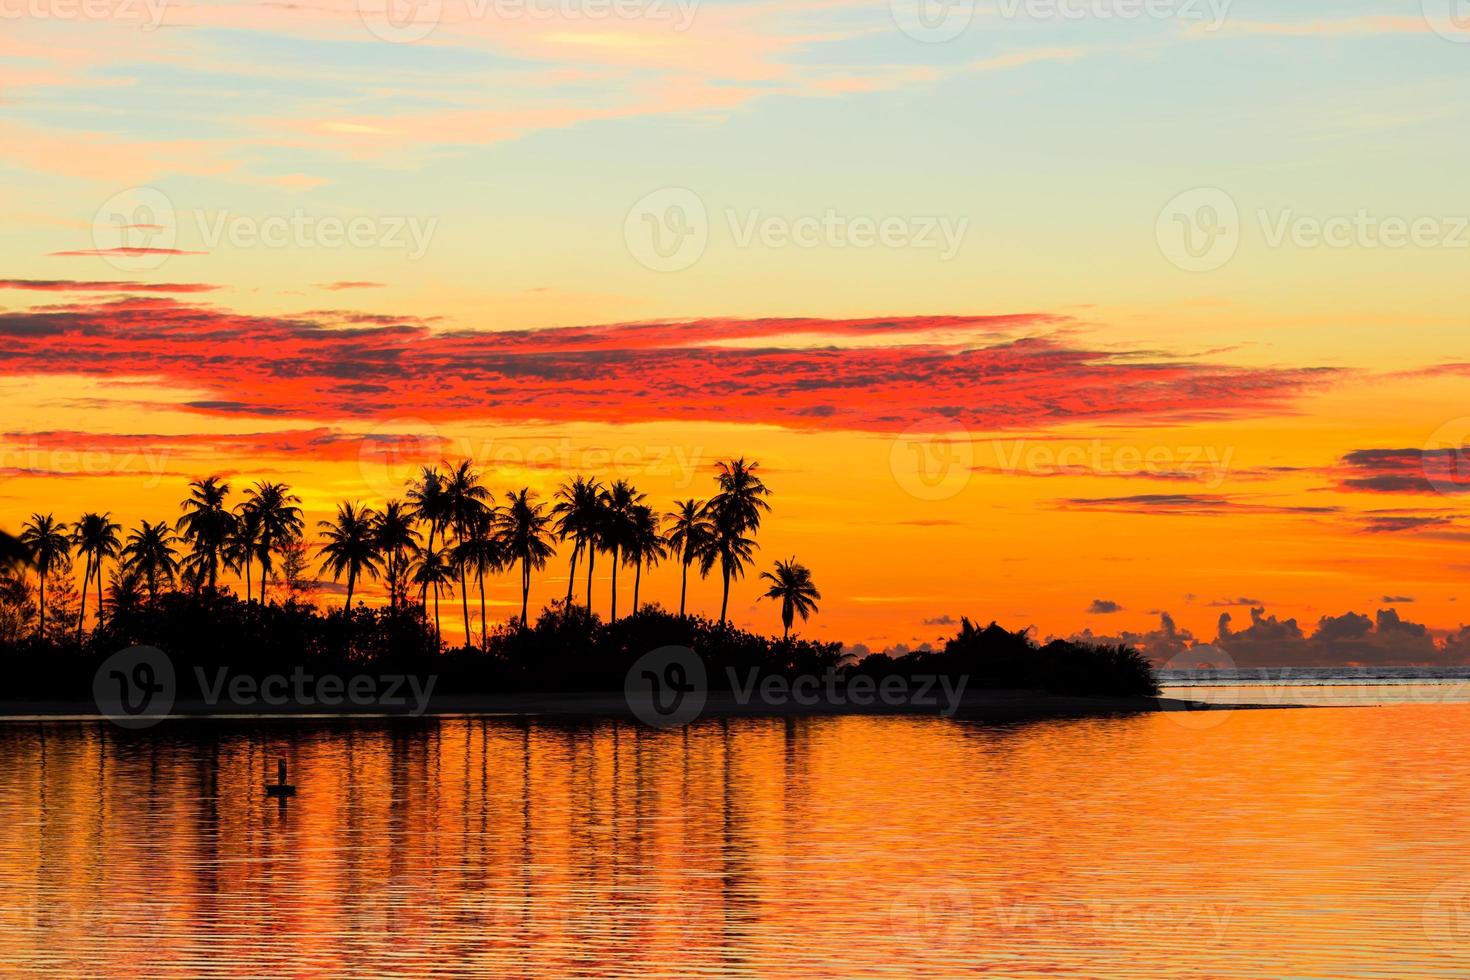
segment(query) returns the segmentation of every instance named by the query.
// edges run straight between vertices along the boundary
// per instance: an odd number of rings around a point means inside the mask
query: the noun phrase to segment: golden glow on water
[[[1470,704],[1235,712],[1208,728],[1166,714],[997,728],[918,718],[744,719],[665,733],[624,725],[555,726],[502,720],[188,725],[133,736],[99,724],[28,724],[0,727],[0,960],[7,972],[83,976],[397,975],[648,976],[1365,977],[1470,976],[1470,761]],[[299,795],[283,807],[262,793],[278,755],[288,756]]]

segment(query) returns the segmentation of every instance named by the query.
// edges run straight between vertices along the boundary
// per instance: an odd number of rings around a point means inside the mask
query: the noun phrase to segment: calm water
[[[228,977],[243,975],[725,976],[1274,977],[1470,977],[1470,704],[1436,703],[1385,707],[1188,713],[998,728],[910,717],[716,721],[671,734],[614,724],[564,727],[496,720],[166,726],[141,737],[94,723],[0,724],[0,971],[5,975]],[[278,754],[288,756],[301,794],[283,808],[261,792]]]

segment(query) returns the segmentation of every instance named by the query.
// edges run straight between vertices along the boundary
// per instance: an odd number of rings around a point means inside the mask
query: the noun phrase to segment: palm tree
[[[681,563],[681,592],[679,614],[681,618],[685,617],[688,569],[692,562],[706,551],[713,537],[713,528],[708,518],[708,506],[706,502],[691,499],[675,502],[676,509],[665,515],[667,529],[666,542],[671,552],[677,554]]]
[[[630,515],[629,534],[626,544],[625,560],[635,566],[635,584],[631,613],[636,614],[638,610],[642,568],[646,566],[652,568],[669,552],[658,527],[658,521],[650,507],[641,504],[634,507]]]
[[[235,517],[225,506],[231,488],[216,475],[192,481],[189,485],[190,496],[180,505],[184,513],[175,523],[175,529],[192,550],[185,564],[196,587],[206,584],[212,592],[217,588],[218,575],[235,523]]]
[[[504,563],[504,545],[495,533],[496,518],[494,508],[486,507],[476,513],[464,530],[464,534],[455,546],[452,557],[454,563],[462,572],[466,569],[474,569],[479,589],[482,648],[488,646],[488,635],[484,580],[486,574],[499,571]],[[466,643],[471,640],[467,632]]]
[[[37,513],[32,515],[29,521],[23,525],[19,543],[37,568],[40,581],[38,637],[45,637],[47,576],[56,566],[70,556],[71,543],[65,523],[56,522],[51,514],[41,515]]]
[[[427,551],[434,551],[434,538],[439,529],[450,517],[449,504],[445,489],[444,478],[435,467],[424,466],[419,479],[410,483],[405,495],[408,501],[413,517],[430,525],[426,546]]]
[[[616,621],[617,595],[617,571],[622,554],[631,536],[633,510],[647,497],[626,481],[618,480],[602,493],[597,537],[599,546],[611,553],[612,577],[610,622]]]
[[[378,516],[372,508],[344,501],[338,507],[335,521],[318,521],[318,527],[323,533],[324,542],[318,550],[322,560],[322,570],[330,573],[335,581],[345,572],[347,577],[345,612],[350,613],[352,596],[359,576],[365,574],[372,578],[378,577],[382,558],[378,543]]]
[[[577,561],[580,554],[586,549],[589,556],[589,612],[591,603],[590,571],[597,525],[601,517],[600,495],[603,491],[602,485],[594,479],[578,475],[569,483],[563,483],[556,493],[551,513],[556,516],[555,533],[560,541],[573,540],[569,566],[566,608],[571,606]]]
[[[770,505],[766,498],[770,492],[756,473],[759,463],[742,458],[717,463],[716,479],[719,491],[710,501],[709,506],[715,530],[714,555],[721,567],[723,587],[720,624],[726,624],[730,579],[741,577],[755,545],[754,539],[745,537],[746,532],[758,532],[763,512],[769,511]],[[707,572],[711,565],[706,561],[701,570]]]
[[[123,567],[113,573],[108,587],[107,604],[113,617],[121,614],[125,615],[138,609],[142,604],[142,578],[136,569]]]
[[[469,527],[486,508],[489,492],[480,482],[470,460],[466,459],[450,472],[443,485],[445,509],[449,523],[453,526],[457,543],[466,540]],[[471,642],[466,574],[466,563],[455,562],[459,575],[464,627],[467,647]]]
[[[762,572],[759,578],[773,583],[760,598],[778,599],[782,601],[781,614],[784,629],[783,642],[787,642],[795,614],[799,614],[804,623],[818,609],[816,601],[821,599],[821,595],[813,583],[810,570],[797,562],[794,557],[786,561],[776,561],[775,572]]]
[[[504,548],[505,560],[508,564],[521,563],[522,604],[521,629],[527,628],[528,601],[532,569],[539,570],[545,567],[547,560],[555,551],[550,539],[551,518],[544,512],[544,504],[532,504],[533,494],[529,488],[507,494],[507,504],[501,516],[500,540]]]
[[[118,556],[120,545],[119,534],[121,526],[110,521],[110,513],[88,513],[83,515],[73,527],[73,541],[79,553],[87,557],[82,587],[81,606],[78,621],[78,642],[81,643],[82,623],[84,618],[87,589],[92,576],[96,575],[98,607],[96,625],[101,626],[103,621],[102,604],[102,572],[105,559]]]
[[[259,551],[261,535],[261,517],[256,511],[242,505],[232,517],[231,525],[226,538],[223,557],[228,568],[242,573],[247,591],[247,603],[252,600],[252,586],[251,567],[255,556]]]
[[[146,582],[150,608],[156,604],[158,580],[160,576],[169,582],[173,581],[179,569],[175,544],[178,540],[166,522],[151,524],[145,520],[129,536],[126,544],[121,553],[125,569],[136,574]]]
[[[409,557],[419,547],[419,535],[413,526],[414,518],[408,506],[403,501],[389,500],[377,516],[375,544],[384,561],[384,577],[388,583],[390,596],[390,608],[396,609],[400,600],[406,598],[401,593],[409,565]]]
[[[288,543],[299,538],[304,528],[300,508],[295,506],[301,502],[286,485],[261,481],[248,490],[242,507],[246,512],[255,514],[259,522],[259,538],[256,549],[256,557],[261,565],[260,600],[263,606],[266,599],[266,581],[273,564],[272,555]]]
[[[452,585],[453,570],[449,564],[444,561],[442,552],[424,549],[419,554],[412,571],[412,582],[420,586],[421,601],[427,614],[428,591],[432,588],[434,595],[434,612],[436,644],[442,644],[442,636],[440,626],[439,604],[440,596],[447,587]]]

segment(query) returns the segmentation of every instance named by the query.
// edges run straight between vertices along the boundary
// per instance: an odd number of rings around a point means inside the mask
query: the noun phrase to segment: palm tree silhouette
[[[805,623],[811,614],[818,610],[817,602],[822,596],[813,583],[810,570],[797,562],[794,557],[785,562],[777,560],[774,572],[761,572],[760,579],[773,583],[760,598],[778,599],[782,601],[783,642],[789,641],[790,628],[797,613]]]
[[[118,556],[120,546],[119,535],[121,527],[110,520],[110,513],[99,514],[90,512],[83,515],[73,527],[73,541],[79,554],[87,556],[81,595],[81,608],[78,619],[78,643],[81,641],[87,591],[91,577],[96,575],[98,608],[97,613],[97,627],[101,627],[103,621],[102,604],[102,570],[105,559]]]
[[[460,540],[454,547],[452,558],[454,564],[462,571],[467,568],[475,572],[479,593],[482,648],[488,647],[488,632],[484,580],[486,574],[492,574],[502,569],[505,556],[504,545],[496,534],[496,514],[492,507],[487,506],[480,509],[469,521]],[[470,643],[470,636],[467,632],[466,643]]]
[[[21,565],[29,563],[31,557],[29,551],[19,538],[4,532],[0,532],[0,568],[12,565]]]
[[[450,505],[445,489],[444,477],[435,467],[423,466],[419,479],[410,483],[405,495],[415,518],[428,524],[429,530],[425,547],[427,551],[434,551],[434,536],[451,516]]]
[[[335,520],[317,522],[325,542],[318,548],[322,561],[322,570],[330,573],[336,582],[345,571],[347,578],[346,597],[344,611],[350,614],[352,596],[359,577],[365,574],[370,578],[376,578],[380,572],[381,556],[378,543],[378,516],[372,508],[344,501],[338,507]]]
[[[139,527],[131,532],[121,553],[125,570],[136,574],[146,582],[150,609],[156,604],[158,580],[160,576],[169,582],[173,581],[179,570],[177,552],[174,545],[178,540],[167,523],[162,521],[152,524],[145,520],[140,522]]]
[[[375,544],[384,561],[383,575],[388,585],[391,609],[396,609],[400,600],[406,599],[402,592],[409,566],[409,557],[419,548],[419,535],[414,526],[414,518],[408,505],[398,500],[389,500],[377,517],[375,532]]]
[[[665,515],[666,527],[666,541],[670,551],[678,556],[681,563],[681,588],[679,614],[682,619],[686,614],[687,579],[689,566],[707,550],[713,537],[713,528],[709,520],[707,502],[691,499],[675,502],[676,509]]]
[[[709,503],[715,536],[710,555],[720,563],[723,585],[720,624],[726,624],[730,583],[732,578],[740,578],[755,546],[754,537],[746,538],[746,532],[758,532],[763,513],[771,509],[766,497],[771,493],[756,473],[759,463],[742,458],[717,463],[716,479],[719,490]],[[707,560],[701,567],[706,573],[713,563]]]
[[[217,588],[218,575],[236,518],[225,506],[231,487],[215,476],[191,481],[189,485],[190,496],[181,504],[183,515],[176,521],[175,528],[191,550],[185,564],[196,585],[206,583],[212,592]]]
[[[611,554],[612,572],[610,622],[615,622],[617,618],[617,573],[623,550],[627,547],[632,531],[632,517],[634,508],[643,502],[646,495],[640,492],[625,480],[618,480],[602,492],[598,532],[598,545]]]
[[[231,524],[224,547],[223,558],[228,568],[241,573],[247,590],[247,602],[252,601],[252,585],[251,566],[260,546],[261,528],[261,519],[258,513],[242,504],[232,516]]]
[[[47,605],[47,577],[50,572],[70,555],[71,543],[66,524],[54,520],[52,514],[42,515],[36,513],[23,525],[19,542],[37,568],[39,575],[39,622],[37,636],[44,637]]]
[[[527,628],[528,602],[532,568],[539,570],[545,567],[547,560],[554,552],[550,537],[551,518],[544,513],[544,504],[533,504],[533,493],[529,488],[507,493],[507,504],[501,515],[500,539],[503,545],[507,563],[521,562],[522,606],[521,629]]]
[[[300,499],[291,492],[289,487],[283,484],[261,481],[246,491],[246,499],[241,505],[246,513],[253,513],[258,520],[259,536],[255,550],[255,556],[261,566],[260,589],[260,602],[265,605],[267,576],[273,566],[273,554],[290,542],[299,538],[304,528],[304,523],[299,506]]]
[[[142,578],[136,570],[125,567],[119,569],[112,574],[108,588],[107,601],[112,616],[134,612],[142,606]]]
[[[654,567],[669,552],[658,527],[658,520],[649,506],[638,504],[631,510],[625,560],[635,566],[635,585],[632,604],[632,613],[636,614],[638,610],[641,573],[644,567]]]
[[[466,540],[469,525],[486,509],[489,492],[481,483],[473,468],[471,461],[466,459],[450,472],[443,483],[444,503],[448,524],[453,527],[457,543]],[[471,641],[472,634],[470,630],[466,564],[461,561],[455,561],[459,576],[464,628],[467,646]]]
[[[446,587],[452,585],[453,570],[449,564],[445,562],[441,552],[425,548],[420,551],[412,570],[412,582],[420,587],[421,600],[425,613],[427,613],[428,593],[431,588],[434,594],[434,616],[436,645],[442,645],[442,635],[440,627],[439,600]]]
[[[566,608],[571,606],[578,557],[586,549],[589,556],[588,608],[591,609],[591,584],[590,571],[597,526],[602,514],[599,497],[603,490],[602,485],[594,479],[578,475],[569,483],[563,483],[556,493],[551,513],[556,516],[555,533],[560,541],[572,540],[566,599]]]

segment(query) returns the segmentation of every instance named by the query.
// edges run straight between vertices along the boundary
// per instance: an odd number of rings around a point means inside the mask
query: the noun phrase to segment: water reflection
[[[0,910],[0,959],[10,971],[113,976],[357,975],[610,976],[909,976],[917,972],[1022,977],[1458,976],[1470,974],[1469,876],[1470,706],[1441,704],[1386,709],[1232,712],[1224,724],[1194,730],[1163,715],[996,727],[914,718],[735,719],[664,733],[624,724],[553,725],[500,719],[170,724],[141,736],[87,723],[0,726]],[[278,757],[286,757],[300,795],[285,803],[264,796]]]

